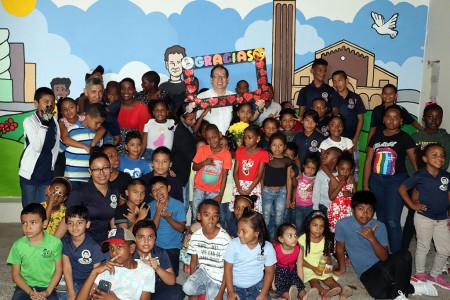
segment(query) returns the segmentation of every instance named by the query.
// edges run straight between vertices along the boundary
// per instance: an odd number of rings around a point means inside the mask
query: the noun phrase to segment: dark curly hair
[[[302,228],[302,234],[305,234],[306,239],[305,244],[305,258],[310,251],[310,225],[312,221],[317,218],[321,218],[324,222],[324,230],[323,235],[325,239],[323,254],[327,256],[334,251],[334,235],[331,231],[329,221],[325,214],[324,214],[319,210],[314,210],[308,215]]]

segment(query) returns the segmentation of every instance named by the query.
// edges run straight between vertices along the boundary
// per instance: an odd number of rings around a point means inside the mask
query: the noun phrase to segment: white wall
[[[430,0],[429,7],[427,30],[425,46],[421,95],[420,112],[420,119],[422,116],[423,108],[428,100],[430,92],[430,80],[431,68],[428,64],[428,61],[440,60],[440,72],[438,104],[442,106],[444,110],[444,117],[441,127],[450,132],[450,118],[448,117],[450,113],[450,97],[449,93],[450,83],[450,23],[450,19],[448,14],[450,10],[450,1],[436,0]]]

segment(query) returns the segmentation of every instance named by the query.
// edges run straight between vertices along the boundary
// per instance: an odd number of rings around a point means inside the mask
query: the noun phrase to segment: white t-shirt
[[[326,150],[332,147],[336,147],[342,150],[343,151],[348,150],[346,151],[350,151],[353,146],[353,144],[352,140],[346,137],[341,137],[341,141],[340,142],[336,142],[334,141],[329,137],[323,141],[322,142],[320,145],[320,149]]]
[[[140,299],[142,292],[146,292],[155,293],[155,270],[138,259],[137,262],[137,269],[129,269],[122,267],[115,267],[115,272],[113,276],[107,271],[99,274],[95,280],[95,284],[99,284],[100,280],[105,280],[111,282],[111,291],[115,293],[118,298],[122,300],[133,300]]]
[[[203,229],[198,230],[192,234],[189,245],[188,254],[196,254],[198,258],[199,267],[203,269],[209,278],[215,283],[219,285],[222,284],[224,268],[224,261],[223,257],[226,250],[231,239],[227,232],[221,227],[220,230],[216,237],[210,240],[203,234]]]
[[[147,133],[147,145],[143,145],[148,149],[152,149],[153,150],[161,146],[164,146],[170,149],[172,148],[175,128],[175,122],[173,119],[169,119],[164,123],[157,123],[155,119],[151,119],[144,125],[144,129],[143,131]]]
[[[232,118],[232,106],[227,106],[223,107],[212,108],[211,111],[203,118],[212,124],[215,124],[218,128],[220,132],[224,135],[230,125]],[[201,93],[196,96],[201,99],[213,97],[218,97],[217,93],[212,88],[206,91]],[[225,95],[230,95],[235,94],[227,89]],[[197,118],[198,118],[204,110],[198,110],[197,113]]]
[[[271,114],[275,116],[276,115],[281,111],[281,106],[279,103],[272,101],[269,107],[267,108],[263,107],[263,112],[260,114],[258,118],[255,122],[257,125],[262,124],[265,119],[269,117]]]

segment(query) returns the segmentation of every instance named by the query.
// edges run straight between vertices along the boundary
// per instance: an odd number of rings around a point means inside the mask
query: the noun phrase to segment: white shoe
[[[435,287],[431,284],[426,282],[411,280],[410,282],[414,287],[414,291],[413,295],[417,295],[434,296],[438,296],[438,293]]]
[[[403,293],[402,291],[398,290],[399,297],[398,295],[394,300],[403,300],[408,299]]]

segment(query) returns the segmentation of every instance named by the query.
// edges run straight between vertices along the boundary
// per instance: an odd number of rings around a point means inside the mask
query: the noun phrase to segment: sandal
[[[337,295],[340,294],[341,290],[341,288],[340,287],[336,287],[332,289],[328,289],[324,290],[321,294],[323,300],[331,300],[332,297]]]
[[[319,290],[318,292],[317,288],[311,288],[302,299],[303,300],[317,300],[319,296]]]

